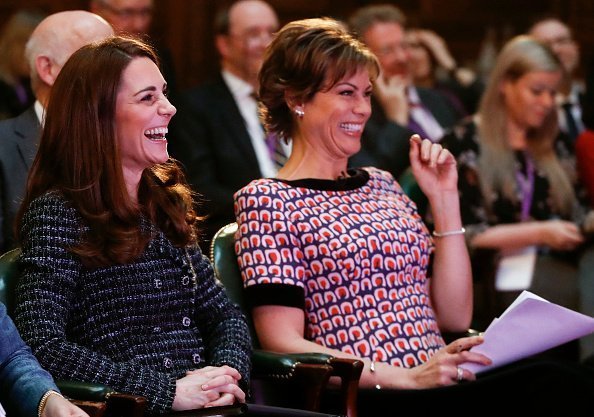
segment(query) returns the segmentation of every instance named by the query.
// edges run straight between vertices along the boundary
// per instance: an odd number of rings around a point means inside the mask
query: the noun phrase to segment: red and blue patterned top
[[[387,362],[397,366],[413,367],[427,361],[430,356],[444,345],[431,305],[428,286],[429,268],[434,247],[428,230],[417,212],[415,204],[408,198],[389,173],[372,168],[348,171],[351,176],[334,181],[314,179],[287,181],[275,179],[261,179],[253,181],[235,194],[235,210],[238,226],[235,248],[248,297],[252,305],[281,305],[304,308],[306,322],[305,337],[322,345],[376,361]]]

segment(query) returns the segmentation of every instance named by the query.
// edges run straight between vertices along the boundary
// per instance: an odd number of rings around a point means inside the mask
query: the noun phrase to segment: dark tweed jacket
[[[95,269],[85,268],[76,256],[65,249],[80,239],[84,226],[76,210],[58,193],[50,192],[33,201],[24,218],[22,255],[20,259],[23,274],[17,290],[16,322],[23,339],[29,344],[43,366],[57,379],[71,379],[101,383],[120,391],[146,396],[151,412],[162,412],[171,409],[177,380],[189,370],[210,365],[218,366],[226,364],[239,370],[245,390],[249,379],[251,344],[247,325],[241,312],[229,300],[220,284],[215,281],[212,266],[197,247],[182,249],[174,247],[164,235],[146,221],[143,225],[154,233],[154,237],[143,255],[134,263]]]

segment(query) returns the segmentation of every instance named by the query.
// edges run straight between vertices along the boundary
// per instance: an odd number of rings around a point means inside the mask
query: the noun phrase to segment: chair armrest
[[[340,380],[340,385],[338,389],[338,393],[340,413],[350,417],[354,417],[357,415],[356,408],[356,401],[360,377],[362,373],[364,365],[361,360],[335,357],[331,355],[317,352],[309,352],[307,353],[302,353],[286,354],[289,358],[306,364],[329,365],[332,369],[330,375],[332,377],[338,377]]]
[[[146,398],[141,396],[129,394],[115,392],[108,394],[106,402],[110,417],[141,417],[145,414],[146,408]]]
[[[359,382],[364,366],[363,361],[345,358],[340,358],[334,357],[330,359],[330,364],[333,369],[332,375],[341,378],[340,389],[340,401],[342,405],[340,413],[349,417],[356,417],[357,413],[357,399],[359,386]]]
[[[114,389],[102,384],[68,380],[57,380],[56,384],[64,396],[68,397],[74,403],[81,407],[92,417],[98,417],[107,411],[110,417],[142,417],[146,409],[146,399],[141,396],[116,392]]]
[[[252,377],[257,378],[267,378],[288,379],[292,377],[298,364],[306,364],[328,366],[331,355],[312,353],[295,353],[287,354],[255,349],[252,355]]]
[[[64,396],[74,399],[84,401],[105,401],[106,397],[111,393],[115,391],[107,386],[100,384],[69,380],[57,380],[56,384]]]
[[[71,403],[77,406],[87,413],[91,417],[104,417],[107,407],[106,402],[87,401],[70,399]]]
[[[252,356],[253,369],[252,374],[253,378],[266,378],[292,380],[299,380],[301,384],[305,384],[306,394],[306,403],[310,404],[310,410],[318,410],[320,396],[327,387],[327,383],[330,377],[336,377],[341,380],[338,388],[339,412],[349,417],[356,417],[356,403],[359,381],[363,368],[363,361],[346,358],[340,358],[327,354],[314,352],[282,354],[261,350],[255,350]]]
[[[268,391],[268,396],[280,401],[280,405],[298,408],[302,406],[307,410],[318,411],[323,392],[327,385],[332,372],[332,367],[328,364],[326,354],[323,359],[315,354],[283,354],[255,349],[252,355],[252,388],[259,386],[261,395]],[[288,386],[292,388],[284,392],[291,392],[291,397],[281,400],[279,391],[270,395],[270,390],[277,389],[281,386]],[[315,359],[314,363],[303,363],[305,359]]]

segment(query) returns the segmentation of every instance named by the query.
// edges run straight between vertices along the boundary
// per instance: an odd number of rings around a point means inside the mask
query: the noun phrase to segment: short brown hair
[[[342,23],[330,18],[316,18],[291,22],[281,29],[269,47],[259,74],[260,89],[259,94],[263,107],[262,112],[268,130],[276,132],[285,139],[291,138],[294,127],[293,117],[286,101],[287,94],[297,101],[308,102],[317,92],[329,89],[346,76],[364,68],[368,70],[372,79],[376,78],[379,72],[379,65],[375,56],[365,45],[351,35]]]
[[[404,28],[406,24],[406,18],[403,12],[397,7],[391,4],[376,4],[359,8],[352,14],[348,22],[351,30],[357,37],[361,38],[368,29],[373,25],[377,23],[396,23]]]

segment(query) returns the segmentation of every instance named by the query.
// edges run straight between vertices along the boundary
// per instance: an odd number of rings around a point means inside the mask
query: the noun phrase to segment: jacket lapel
[[[14,132],[17,139],[16,144],[19,155],[22,161],[26,166],[28,171],[30,169],[36,154],[39,142],[41,131],[41,127],[33,106],[28,109],[15,119]]]
[[[216,95],[217,99],[217,104],[224,116],[225,124],[229,130],[229,137],[235,141],[235,144],[250,161],[257,166],[258,164],[257,160],[245,122],[241,114],[237,104],[231,92],[221,76],[217,87],[218,91]]]

